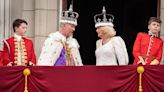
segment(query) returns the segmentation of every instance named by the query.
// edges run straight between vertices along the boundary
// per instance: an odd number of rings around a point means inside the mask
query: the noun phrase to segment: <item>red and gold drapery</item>
[[[79,67],[71,66],[63,67],[39,66],[27,67],[23,66],[5,67],[6,66],[0,67],[0,92],[24,92],[25,80],[23,73],[23,69],[29,68],[30,70],[30,74],[28,77],[28,92],[138,92],[139,86],[139,75],[137,71],[137,66],[133,65],[130,65],[126,66],[77,66]],[[147,65],[142,67],[144,67],[144,72],[142,75],[142,86],[143,92],[164,92],[164,65],[157,65],[155,66]]]

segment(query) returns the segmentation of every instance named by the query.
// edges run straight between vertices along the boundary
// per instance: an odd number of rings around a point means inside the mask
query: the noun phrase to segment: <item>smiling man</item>
[[[52,33],[49,36],[45,41],[43,45],[41,53],[37,63],[37,65],[42,66],[79,66],[83,65],[82,62],[81,57],[79,51],[79,45],[76,39],[72,37],[73,35],[74,30],[75,32],[75,28],[77,25],[77,19],[79,15],[75,11],[74,13],[71,5],[68,11],[63,11],[62,17],[60,21],[60,27],[59,31]]]

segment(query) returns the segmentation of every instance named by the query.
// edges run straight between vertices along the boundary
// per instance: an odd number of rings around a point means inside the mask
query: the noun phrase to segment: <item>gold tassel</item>
[[[142,74],[144,71],[144,67],[143,66],[139,66],[137,67],[137,71],[139,74],[139,87],[138,92],[143,92],[142,85]]]
[[[28,92],[27,80],[27,76],[31,75],[30,74],[30,70],[31,69],[27,68],[25,69],[24,69],[23,73],[25,77],[25,85],[24,92]]]

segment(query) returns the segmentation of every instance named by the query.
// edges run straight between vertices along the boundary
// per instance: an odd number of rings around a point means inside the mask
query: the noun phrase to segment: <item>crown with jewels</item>
[[[107,14],[104,6],[103,5],[102,13],[101,14],[97,14],[94,16],[95,26],[96,28],[102,26],[113,26],[111,27],[115,26],[113,24],[114,16],[110,14]]]
[[[62,12],[62,16],[60,22],[63,23],[68,23],[72,24],[76,26],[77,24],[77,19],[79,16],[79,14],[78,13],[73,11],[73,9],[72,5],[70,5],[69,10],[65,11]]]

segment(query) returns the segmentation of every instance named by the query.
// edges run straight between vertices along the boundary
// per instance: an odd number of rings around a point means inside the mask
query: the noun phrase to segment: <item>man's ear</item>
[[[19,27],[17,27],[13,28],[15,29],[15,33],[18,28]]]
[[[148,29],[150,29],[150,25],[148,25]]]

